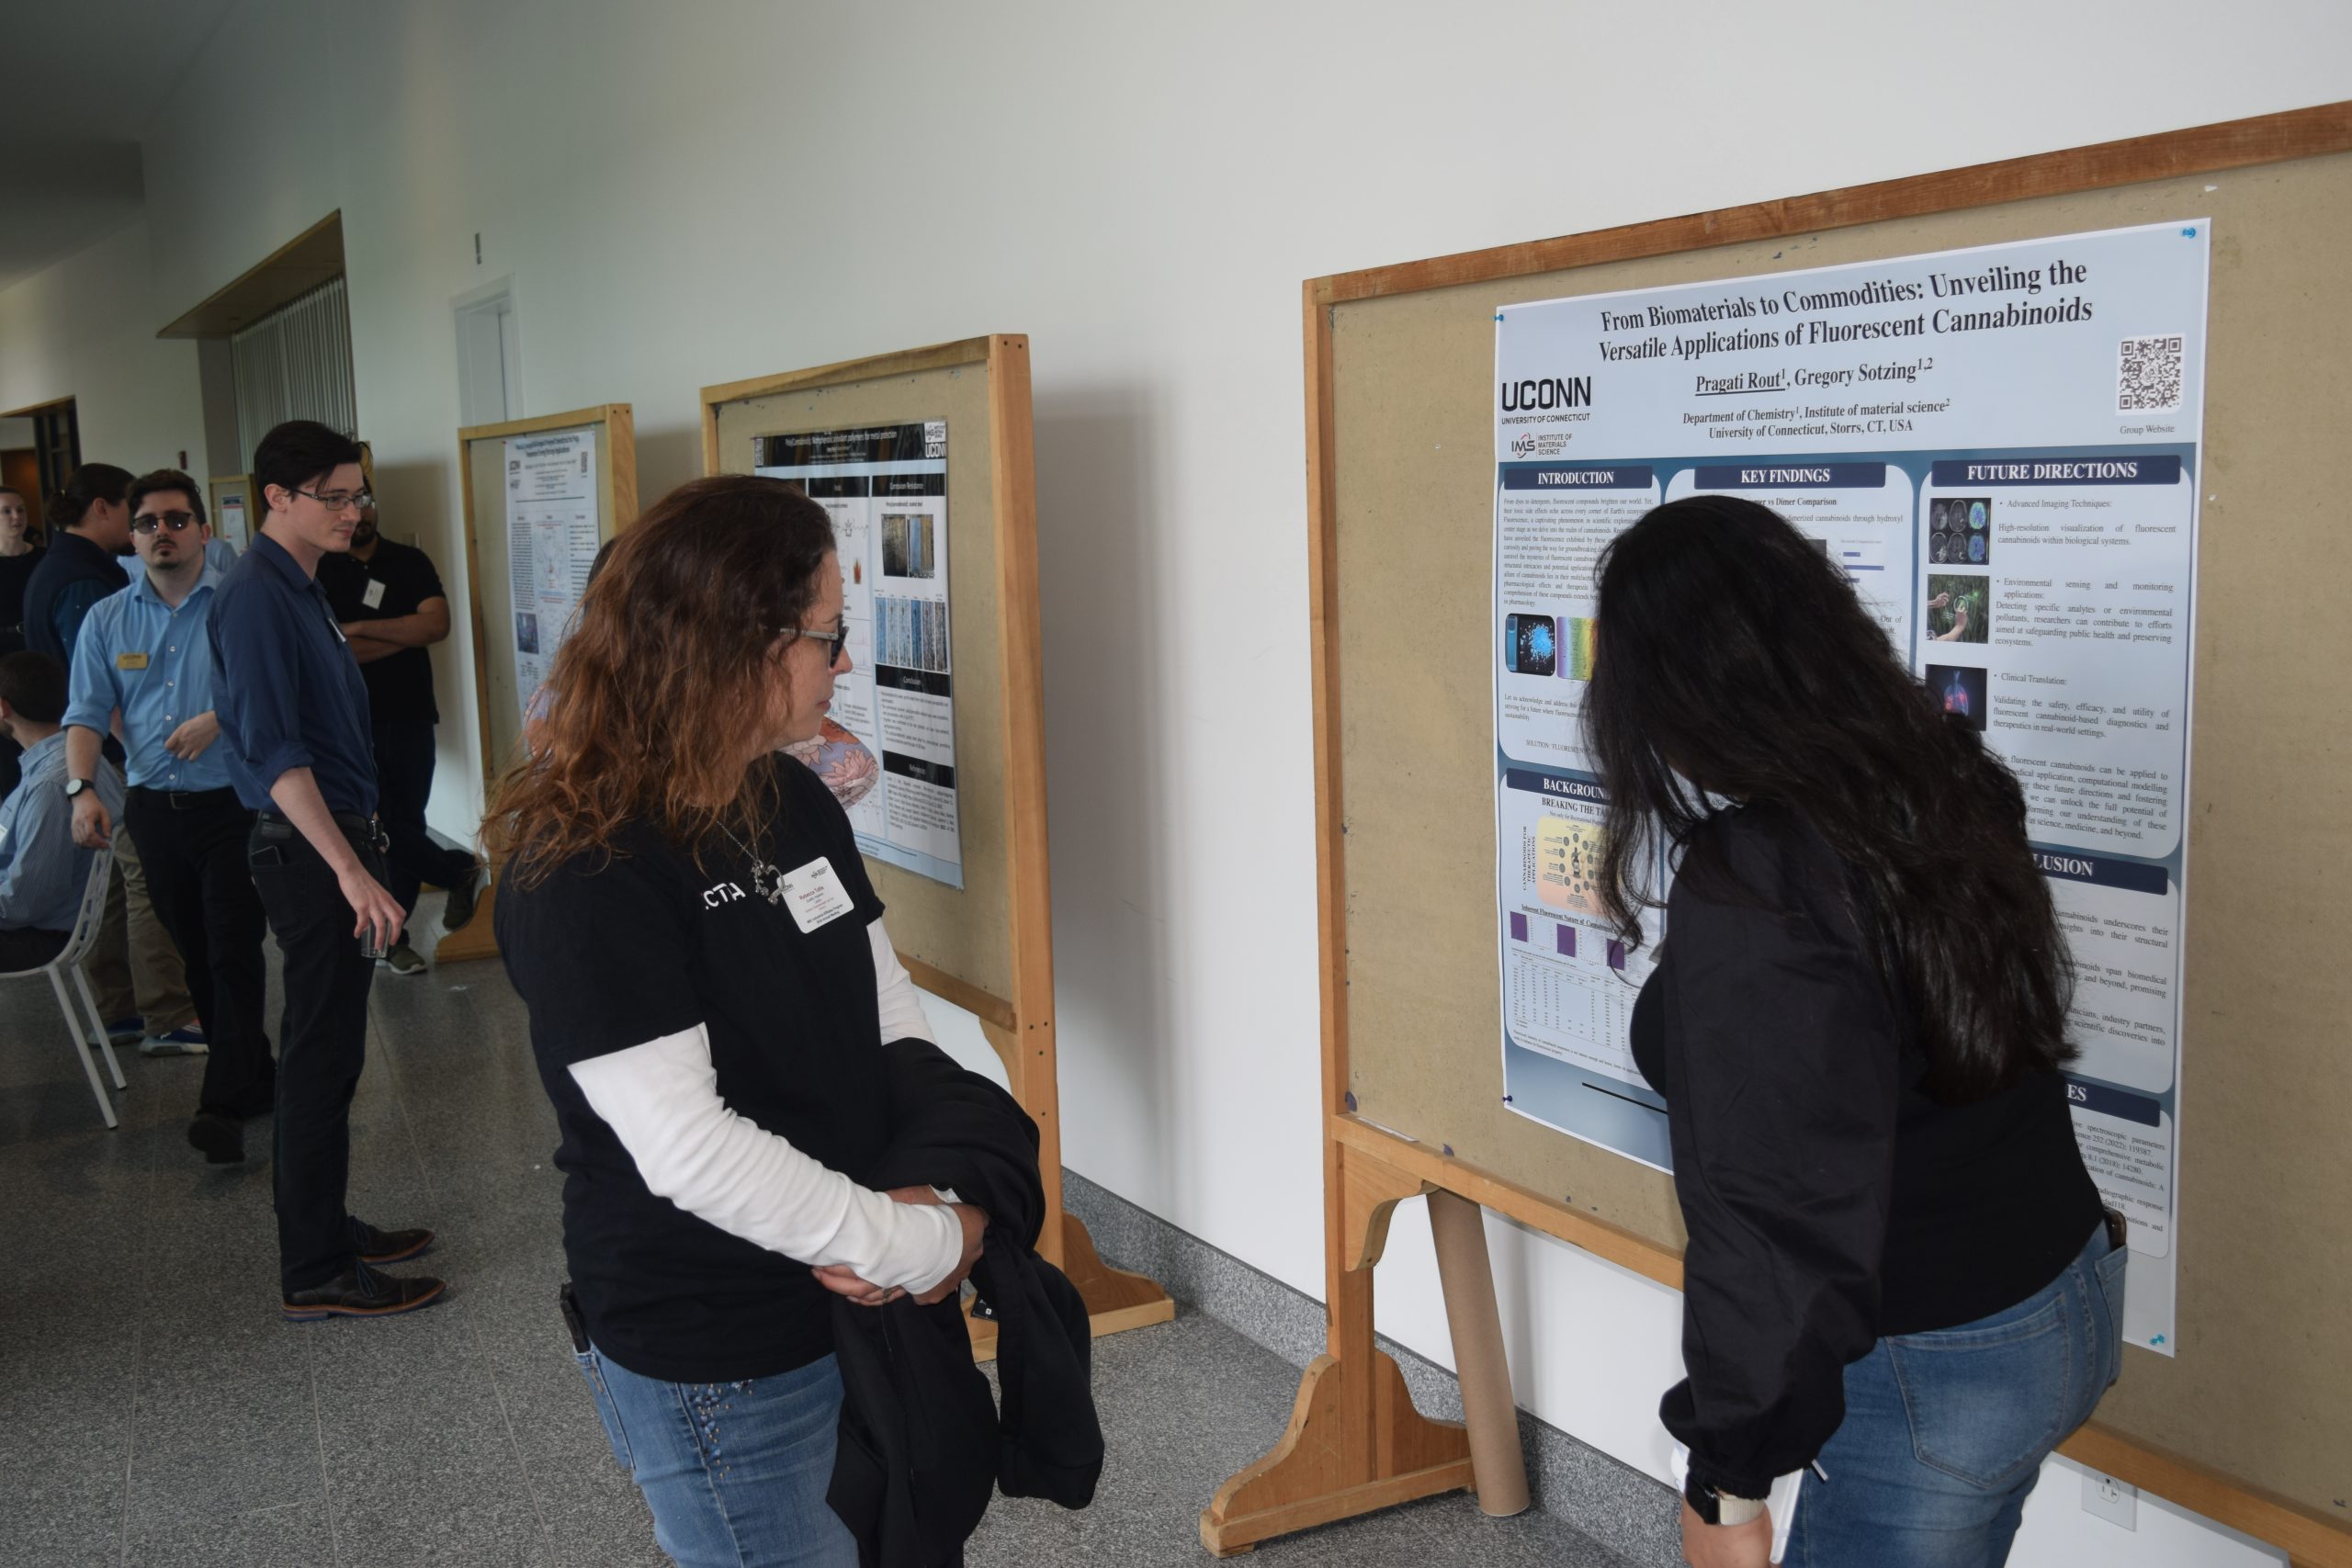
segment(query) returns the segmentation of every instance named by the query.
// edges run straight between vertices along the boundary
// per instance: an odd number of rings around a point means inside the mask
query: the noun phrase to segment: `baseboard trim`
[[[1105,1261],[1150,1276],[1180,1302],[1232,1328],[1301,1370],[1325,1348],[1326,1322],[1323,1303],[1066,1168],[1064,1174],[1064,1206],[1086,1224]],[[1522,1410],[1519,1419],[1535,1506],[1635,1565],[1676,1568],[1682,1562],[1673,1490]],[[1450,1371],[1382,1336],[1379,1346],[1396,1359],[1419,1410],[1436,1418],[1461,1419],[1458,1382]]]

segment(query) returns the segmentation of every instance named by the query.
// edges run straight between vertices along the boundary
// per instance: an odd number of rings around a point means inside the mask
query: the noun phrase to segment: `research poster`
[[[596,465],[597,432],[588,428],[507,439],[507,539],[514,618],[516,691],[526,698],[544,684],[563,638],[568,636],[601,542],[599,477]]]
[[[837,679],[826,735],[854,739],[879,761],[879,788],[841,792],[861,850],[865,854],[959,888],[963,886],[953,703],[954,672],[948,624],[947,426],[944,420],[755,437],[754,471],[794,481],[832,517],[843,579],[851,672]]]
[[[1496,310],[1493,667],[1502,1039],[1507,1101],[1518,1113],[1664,1169],[1670,1166],[1663,1103],[1631,1062],[1625,1027],[1664,924],[1629,951],[1602,921],[1592,882],[1605,801],[1581,742],[1581,700],[1597,656],[1593,566],[1608,541],[1655,504],[1704,491],[1736,493],[1773,508],[1821,545],[1946,710],[1980,730],[2028,794],[2030,838],[2078,965],[2069,1089],[2080,1147],[2108,1201],[2128,1214],[2132,1251],[2126,1338],[2171,1354],[2179,1168],[2181,991],[2196,553],[2210,223],[2190,220],[1837,267],[1508,306]]]
[[[246,497],[242,491],[231,491],[219,498],[213,530],[217,536],[225,539],[241,554],[250,546],[251,533]]]

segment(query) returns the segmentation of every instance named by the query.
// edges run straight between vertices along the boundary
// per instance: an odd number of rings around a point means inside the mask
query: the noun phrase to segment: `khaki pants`
[[[181,956],[150,905],[144,871],[129,831],[119,820],[112,840],[115,860],[96,947],[84,964],[105,1022],[111,1023],[135,1013],[143,1019],[147,1035],[162,1034],[197,1021],[196,1009],[187,988]]]

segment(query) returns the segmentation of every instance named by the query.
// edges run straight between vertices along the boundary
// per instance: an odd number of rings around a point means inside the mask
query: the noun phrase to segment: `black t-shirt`
[[[615,1132],[589,1106],[570,1065],[707,1025],[718,1093],[733,1111],[863,1184],[888,1145],[888,1118],[876,977],[867,927],[882,913],[841,806],[807,768],[781,757],[775,761],[777,806],[763,836],[747,840],[769,863],[790,872],[826,858],[855,908],[803,934],[789,909],[757,894],[749,857],[721,834],[704,846],[700,863],[640,824],[623,829],[614,856],[578,856],[533,886],[503,882],[495,907],[496,933],[510,977],[529,1009],[533,1048],[560,1125],[567,1259],[589,1333],[600,1350],[632,1371],[670,1382],[720,1382],[772,1375],[807,1364],[831,1351],[830,1299],[806,1265],[726,1233],[650,1191]]]
[[[348,554],[328,554],[320,559],[317,579],[339,621],[348,624],[413,615],[426,599],[447,597],[435,568],[424,551],[379,536],[373,556],[365,562]],[[429,655],[424,648],[411,648],[360,666],[369,696],[373,722],[438,721]]]

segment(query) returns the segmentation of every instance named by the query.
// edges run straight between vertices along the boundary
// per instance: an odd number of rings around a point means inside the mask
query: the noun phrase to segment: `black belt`
[[[374,817],[331,810],[329,815],[340,829],[357,843],[382,851],[390,841]],[[293,830],[296,827],[283,813],[272,808],[264,808],[256,814],[262,822]]]
[[[232,786],[223,786],[209,790],[187,792],[163,791],[132,784],[128,793],[131,795],[166,804],[168,808],[175,811],[206,808],[219,805],[239,803],[236,792]]]

